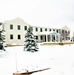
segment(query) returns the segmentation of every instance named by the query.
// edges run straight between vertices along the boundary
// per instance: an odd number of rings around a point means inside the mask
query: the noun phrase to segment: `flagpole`
[[[15,55],[15,61],[16,69],[16,73],[18,73],[17,68],[17,52]]]

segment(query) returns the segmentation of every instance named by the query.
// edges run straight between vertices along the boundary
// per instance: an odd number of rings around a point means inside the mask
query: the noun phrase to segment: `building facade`
[[[33,26],[25,22],[21,19],[19,18],[15,18],[17,19],[10,20],[5,22],[1,28],[0,29],[3,28],[5,31],[4,35],[5,33],[5,43],[9,45],[24,45],[25,38],[25,34],[26,34],[28,28],[31,26],[33,30],[33,33],[36,37],[36,41],[39,42],[59,42],[66,41],[70,41],[70,29],[66,26],[62,27],[64,28],[59,29],[55,28],[57,29],[53,28],[39,27]]]

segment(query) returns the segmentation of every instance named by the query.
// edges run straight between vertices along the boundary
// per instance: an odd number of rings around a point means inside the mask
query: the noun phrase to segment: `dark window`
[[[20,30],[20,25],[16,26],[18,27],[18,30]]]
[[[65,32],[66,33],[67,33],[66,29]]]
[[[18,35],[18,39],[21,39],[21,37],[22,36]]]
[[[60,30],[56,30],[57,34],[59,31]]]
[[[52,30],[55,31],[55,29]]]
[[[13,34],[10,34],[10,39],[13,39]]]
[[[10,28],[11,29],[13,29],[13,25],[11,23]]]
[[[45,30],[46,31],[47,31],[46,27]]]
[[[51,31],[51,29],[48,30]]]
[[[38,28],[36,26],[36,31],[38,31]]]
[[[43,39],[42,35],[41,38],[40,36],[41,40]]]
[[[70,37],[68,37],[68,40],[70,40]]]
[[[40,32],[42,32],[42,28],[40,28]]]
[[[24,30],[27,30],[27,26],[24,26]]]
[[[36,36],[36,40],[38,40],[38,36]]]
[[[62,30],[62,33],[64,33],[64,30]]]

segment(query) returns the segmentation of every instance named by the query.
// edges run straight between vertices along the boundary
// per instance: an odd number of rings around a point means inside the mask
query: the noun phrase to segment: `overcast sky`
[[[19,17],[25,21],[26,22],[32,25],[38,26],[51,27],[55,27],[53,28],[60,27],[64,27],[62,26],[66,25],[72,30],[74,30],[74,0],[0,0],[0,21],[3,21],[1,22],[13,19]]]

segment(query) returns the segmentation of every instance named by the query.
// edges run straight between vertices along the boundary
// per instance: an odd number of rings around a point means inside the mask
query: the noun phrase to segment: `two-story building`
[[[19,18],[14,18],[16,19],[6,21],[5,23],[4,21],[2,28],[6,31],[4,32],[5,36],[5,43],[9,45],[24,45],[25,37],[25,33],[26,35],[27,30],[29,27],[30,25],[32,27],[33,31],[33,33],[36,37],[36,41],[39,42],[55,42],[53,43],[57,42],[68,41],[70,40],[70,30],[67,26],[63,26],[65,27],[59,29],[57,28],[51,28],[45,27],[33,26],[25,22],[21,19]]]

